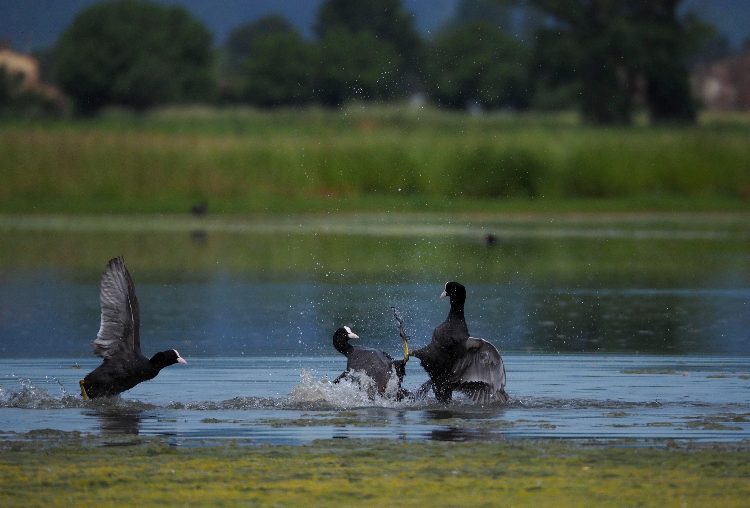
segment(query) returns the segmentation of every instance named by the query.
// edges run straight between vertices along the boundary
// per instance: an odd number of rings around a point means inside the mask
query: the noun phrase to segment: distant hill
[[[11,43],[14,48],[27,51],[47,48],[53,45],[81,9],[99,0],[0,0],[0,39]],[[316,13],[322,0],[157,0],[164,4],[183,5],[206,24],[215,36],[215,42],[222,43],[232,29],[241,23],[273,13],[279,13],[285,16],[306,36],[311,36]],[[750,36],[750,0],[686,0],[685,8],[693,10],[718,27],[736,48]],[[428,34],[440,28],[454,13],[458,0],[404,0],[405,7],[414,13],[417,26],[422,33]]]

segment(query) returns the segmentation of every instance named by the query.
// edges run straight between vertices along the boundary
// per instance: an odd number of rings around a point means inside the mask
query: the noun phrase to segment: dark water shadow
[[[448,406],[424,409],[423,414],[424,420],[436,423],[443,421],[464,420],[492,420],[496,419],[504,413],[508,406],[463,406]]]
[[[198,246],[206,246],[208,243],[208,232],[203,229],[195,229],[190,232],[190,239],[192,244]]]
[[[468,407],[464,406],[456,407],[446,407],[425,409],[422,414],[423,420],[436,427],[425,434],[425,438],[429,440],[454,442],[471,441],[502,441],[506,439],[504,431],[510,424],[501,418],[506,408],[502,406],[494,407]]]
[[[457,442],[472,441],[504,441],[507,439],[504,433],[486,429],[472,429],[452,427],[441,429],[436,429],[429,432],[426,436],[427,439],[433,441]]]
[[[121,438],[126,437],[140,436],[140,432],[144,413],[143,409],[100,408],[96,408],[85,412],[86,415],[95,417],[99,423],[100,436],[106,440],[110,438],[116,438],[116,441],[105,441],[105,444],[112,445],[123,445],[129,443],[121,441]]]

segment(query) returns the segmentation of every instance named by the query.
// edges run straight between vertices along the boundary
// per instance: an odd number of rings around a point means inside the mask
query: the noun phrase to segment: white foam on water
[[[60,397],[52,395],[46,388],[35,386],[29,378],[18,378],[19,386],[18,390],[11,390],[0,387],[0,408],[48,409],[54,409],[76,407],[80,407],[81,400],[69,394],[63,389]],[[58,384],[60,383],[55,379]]]
[[[410,400],[396,401],[395,396],[398,389],[398,380],[390,379],[384,396],[379,395],[374,381],[362,372],[355,372],[335,383],[326,377],[317,379],[311,371],[302,369],[300,376],[300,382],[294,386],[287,398],[289,405],[293,407],[301,407],[307,409],[345,409],[361,407],[408,407],[414,404]]]
[[[18,378],[19,390],[14,390],[0,387],[0,408],[33,409],[53,409],[86,408],[124,410],[136,410],[153,408],[157,406],[136,400],[123,399],[119,396],[111,397],[106,397],[85,401],[80,396],[70,394],[56,378],[46,375],[47,380],[59,385],[60,395],[56,396],[44,387],[37,386],[29,378]]]

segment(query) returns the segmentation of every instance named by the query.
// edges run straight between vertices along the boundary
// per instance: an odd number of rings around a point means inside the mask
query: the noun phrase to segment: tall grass
[[[750,127],[745,124],[666,129],[645,127],[602,129],[579,126],[568,118],[494,116],[478,117],[430,111],[416,112],[400,109],[350,109],[336,112],[310,111],[253,112],[167,111],[141,117],[110,115],[96,120],[65,123],[20,123],[0,125],[0,211],[58,210],[63,211],[181,211],[196,200],[208,200],[214,209],[233,211],[294,210],[337,208],[380,208],[397,203],[413,208],[471,207],[473,201],[489,207],[509,201],[562,202],[573,199],[603,199],[653,203],[659,200],[714,200],[743,206],[750,201]]]

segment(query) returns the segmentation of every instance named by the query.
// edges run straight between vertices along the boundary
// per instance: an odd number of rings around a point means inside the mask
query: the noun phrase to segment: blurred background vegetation
[[[183,7],[146,0],[95,1],[80,10],[52,47],[27,55],[6,46],[0,54],[0,211],[128,211],[159,212],[184,211],[195,203],[209,203],[214,211],[301,211],[400,208],[417,210],[593,207],[618,208],[746,208],[750,200],[750,117],[724,111],[750,109],[750,59],[682,0],[456,0],[453,15],[434,33],[419,32],[413,15],[400,0],[322,0],[308,35],[279,13],[239,22],[224,41],[216,42],[204,22]]]

